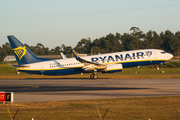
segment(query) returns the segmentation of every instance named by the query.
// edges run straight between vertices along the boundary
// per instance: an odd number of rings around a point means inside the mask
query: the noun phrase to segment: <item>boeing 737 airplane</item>
[[[162,50],[156,49],[146,49],[134,50],[119,52],[110,53],[80,57],[72,48],[72,54],[73,52],[75,58],[66,58],[63,54],[63,59],[53,60],[49,59],[41,58],[38,57],[34,54],[24,45],[16,38],[12,35],[7,37],[8,38],[15,56],[18,63],[18,65],[11,65],[15,67],[16,67],[19,72],[25,72],[30,74],[49,75],[65,75],[82,73],[91,72],[90,78],[93,79],[99,78],[98,77],[96,72],[109,73],[122,71],[123,68],[139,66],[155,64],[159,65],[169,60],[173,57],[173,55]]]

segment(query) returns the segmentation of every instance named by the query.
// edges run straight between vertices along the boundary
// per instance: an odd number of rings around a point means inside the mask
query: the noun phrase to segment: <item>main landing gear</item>
[[[97,79],[98,78],[97,71],[94,70],[90,76],[91,79]]]

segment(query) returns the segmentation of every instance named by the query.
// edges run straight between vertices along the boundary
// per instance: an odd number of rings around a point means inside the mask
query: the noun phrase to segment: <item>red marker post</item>
[[[0,92],[0,102],[13,102],[14,100],[14,93],[12,92]]]

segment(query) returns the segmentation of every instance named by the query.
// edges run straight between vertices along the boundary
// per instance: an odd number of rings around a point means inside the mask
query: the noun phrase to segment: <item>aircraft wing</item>
[[[99,70],[107,68],[106,67],[106,65],[92,62],[90,61],[88,61],[79,57],[79,56],[73,48],[72,50],[71,50],[73,54],[76,59],[77,60],[85,65],[85,67],[83,67],[83,69],[88,70],[98,69]]]

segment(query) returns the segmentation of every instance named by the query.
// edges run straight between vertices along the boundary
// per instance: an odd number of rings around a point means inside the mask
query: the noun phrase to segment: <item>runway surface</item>
[[[10,92],[14,92],[15,96],[15,98],[14,102],[21,102],[44,101],[55,101],[70,100],[89,99],[93,99],[114,98],[137,97],[144,96],[163,96],[180,95],[180,79],[99,79],[95,80],[87,79],[33,79],[11,80],[2,80],[1,78],[0,83],[0,91]]]

